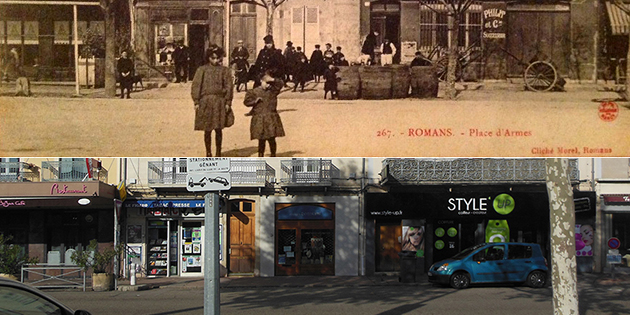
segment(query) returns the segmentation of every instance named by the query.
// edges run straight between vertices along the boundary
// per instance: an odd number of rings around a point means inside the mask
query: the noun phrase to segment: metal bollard
[[[136,265],[135,263],[131,263],[130,268],[130,285],[136,285]]]

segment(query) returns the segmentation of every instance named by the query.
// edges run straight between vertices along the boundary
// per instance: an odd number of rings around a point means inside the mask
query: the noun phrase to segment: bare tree
[[[626,70],[625,91],[625,99],[629,99],[628,93],[630,93],[630,79],[629,81],[630,75],[630,67],[629,68],[626,64]],[[614,0],[614,4],[621,10],[625,13],[629,15],[630,15],[630,7],[627,7],[622,0]],[[630,59],[630,49],[629,47],[627,54],[626,62],[627,64]],[[630,37],[630,32],[629,35]]]
[[[249,0],[245,2],[252,3],[265,8],[267,12],[266,23],[266,34],[273,35],[273,17],[276,9],[288,0]]]
[[[552,261],[551,267],[552,275],[554,315],[579,314],[578,303],[575,237],[575,209],[571,184],[568,172],[568,159],[551,158],[546,160],[546,181],[550,211],[550,222]]]
[[[448,25],[450,36],[446,82],[446,96],[450,99],[455,98],[457,93],[455,87],[455,83],[457,79],[456,73],[459,54],[458,52],[459,32],[459,28],[460,24],[465,17],[465,14],[473,3],[475,0],[437,0],[437,3],[444,5],[446,8],[446,13],[434,9],[428,0],[419,0],[420,4],[425,6],[438,14],[446,14],[448,17]]]
[[[116,52],[115,37],[116,35],[115,16],[117,0],[100,0],[100,5],[104,14],[105,24],[105,95],[108,97],[114,97],[116,92]]]

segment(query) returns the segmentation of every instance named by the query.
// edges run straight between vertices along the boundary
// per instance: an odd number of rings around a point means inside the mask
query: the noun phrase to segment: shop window
[[[295,253],[296,249],[296,242],[297,238],[295,229],[279,229],[278,232],[278,265],[295,265],[296,261]]]
[[[160,65],[172,65],[173,63],[172,55],[178,42],[182,41],[186,44],[186,23],[161,23],[155,25],[155,32],[156,62]]]
[[[442,52],[446,52],[449,46],[449,42],[447,8],[444,5],[433,3],[426,6],[420,6],[420,40],[417,47],[427,56],[436,49]],[[471,46],[476,45],[475,50],[480,50],[482,29],[482,9],[480,4],[473,4],[465,14],[460,22],[459,31],[458,48],[461,52]]]
[[[301,250],[301,265],[316,264],[332,264],[334,255],[334,239],[333,230],[327,229],[305,229],[301,231],[302,252]]]
[[[302,46],[304,51],[308,51],[321,42],[319,34],[319,7],[312,7],[302,6],[292,8],[291,13],[291,40],[294,44],[294,46]]]

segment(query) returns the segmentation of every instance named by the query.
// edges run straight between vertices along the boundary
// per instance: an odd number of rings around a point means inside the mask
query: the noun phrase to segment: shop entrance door
[[[181,264],[180,268],[182,276],[203,276],[203,237],[204,229],[203,222],[199,221],[182,221],[181,238],[181,247],[182,251],[181,258]]]
[[[244,274],[249,275],[254,273],[255,263],[255,218],[254,203],[247,201],[233,201],[230,205],[229,238],[229,242],[230,246],[229,251],[229,273],[232,275]]]
[[[209,38],[209,29],[208,25],[202,24],[193,24],[188,27],[189,49],[189,54],[190,58],[189,65],[189,79],[193,79],[195,73],[197,68],[207,62],[204,58],[205,51],[208,46]]]
[[[376,271],[382,272],[389,271],[400,271],[400,261],[398,253],[402,250],[401,237],[402,239],[402,227],[400,223],[396,223],[384,225],[380,225],[378,229],[378,239],[376,259]]]

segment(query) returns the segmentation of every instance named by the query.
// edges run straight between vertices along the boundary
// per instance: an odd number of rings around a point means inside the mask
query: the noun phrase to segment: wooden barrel
[[[439,83],[436,72],[434,67],[430,66],[420,66],[416,67],[411,67],[411,82],[412,96],[418,98],[433,98],[437,97],[438,91],[438,87]]]
[[[360,89],[359,68],[358,66],[339,66],[339,71],[337,72],[337,76],[339,79],[337,90],[338,90],[338,99],[347,100],[353,100],[359,98]]]
[[[361,98],[366,99],[391,99],[392,71],[392,67],[372,66],[362,66],[359,68],[359,72],[361,91]]]
[[[411,78],[410,71],[408,65],[391,65],[392,69],[392,98],[406,98],[409,96],[410,76]]]

